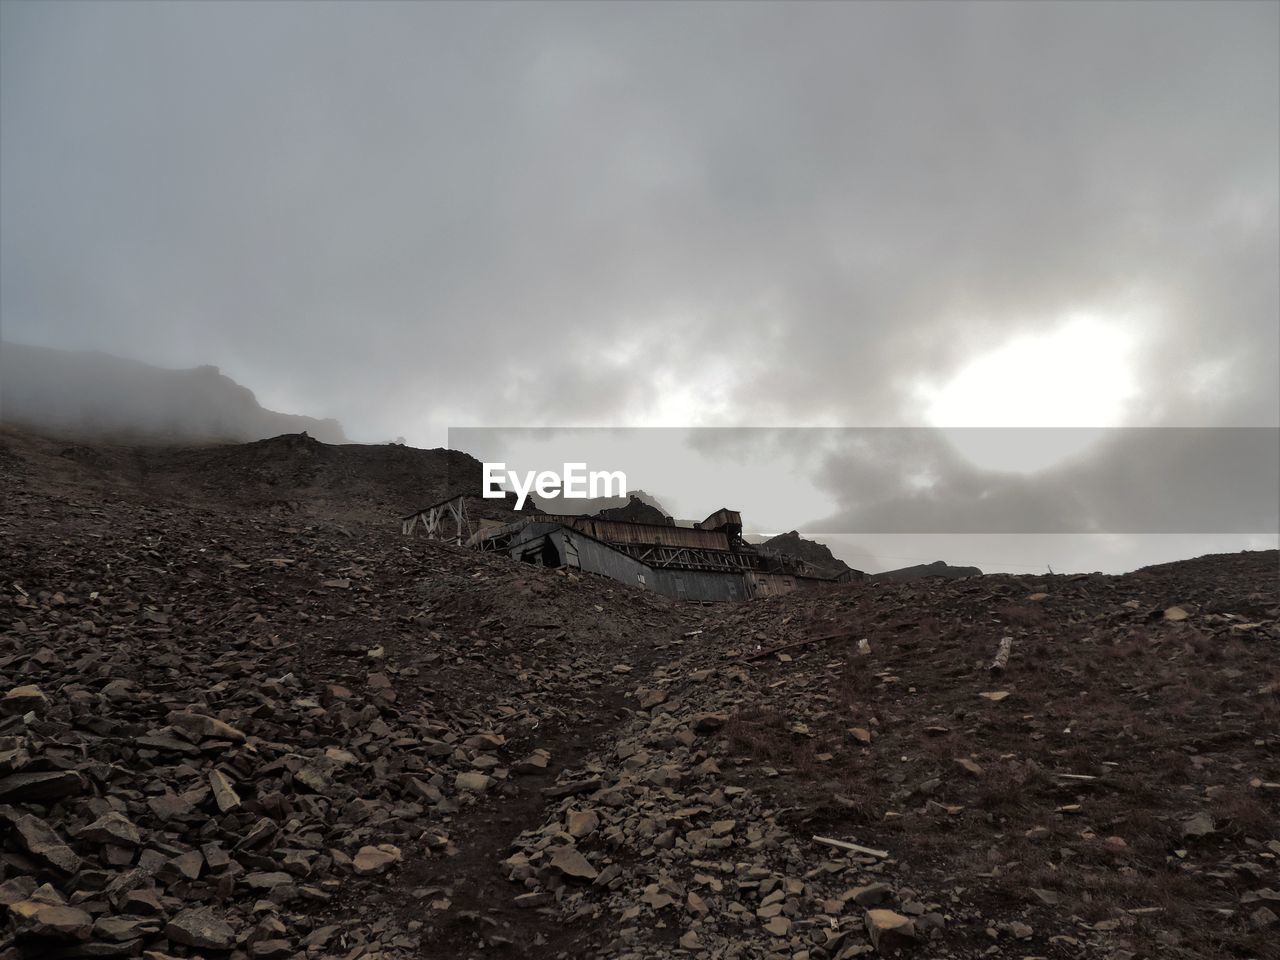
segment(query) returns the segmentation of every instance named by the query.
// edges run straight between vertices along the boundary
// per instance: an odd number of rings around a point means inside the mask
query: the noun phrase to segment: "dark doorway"
[[[560,554],[550,536],[546,536],[543,542],[540,559],[543,566],[552,568],[561,566]]]

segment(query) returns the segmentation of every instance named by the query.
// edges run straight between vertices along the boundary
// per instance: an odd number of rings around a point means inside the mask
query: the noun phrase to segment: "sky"
[[[353,440],[443,444],[450,426],[1203,428],[1280,427],[1280,3],[778,4],[0,3],[0,332],[9,341],[109,352],[172,368],[214,363],[273,409],[339,419]],[[1110,530],[1056,535],[1031,522],[999,534],[933,529],[848,538],[836,551],[875,566],[901,555],[1021,568],[1118,569],[1213,550],[1274,545],[1275,522],[1264,516],[1256,533]],[[1038,489],[1041,501],[1080,479],[1101,501],[1129,475],[1123,442],[1088,440],[1071,452],[997,440],[970,448],[955,434],[956,451],[926,482],[933,516],[969,510],[977,475],[984,490]],[[807,503],[790,527],[879,508],[911,512],[924,482],[917,459],[839,449],[787,458]],[[1175,469],[1213,455],[1190,440],[1148,469]],[[865,496],[869,475],[899,495]],[[1064,480],[1065,460],[1088,465]]]

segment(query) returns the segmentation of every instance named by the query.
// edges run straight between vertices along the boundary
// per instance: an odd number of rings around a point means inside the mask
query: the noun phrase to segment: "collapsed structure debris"
[[[429,538],[455,543],[462,543],[469,539],[473,531],[466,507],[467,495],[457,494],[416,511],[401,518],[402,530],[403,535],[412,535],[418,525],[422,525],[424,534]]]
[[[468,546],[484,551],[505,553],[513,559],[548,567],[565,566],[599,574],[674,598],[701,601],[732,601],[784,594],[796,590],[863,578],[859,571],[847,571],[832,578],[799,558],[763,552],[743,539],[741,513],[723,507],[692,527],[679,526],[673,521],[661,524],[571,515],[540,515],[525,517],[503,524],[483,526],[466,541]]]
[[[514,495],[508,493],[505,499],[483,498],[468,493],[455,493],[400,517],[402,535],[411,536],[418,532],[426,538],[464,546],[477,531],[485,527],[508,522],[514,516],[524,512],[537,513],[536,508],[529,504],[517,511]]]
[[[865,578],[864,572],[848,569],[835,574],[799,557],[759,548],[743,539],[741,513],[724,507],[692,526],[681,526],[669,517],[663,522],[638,521],[603,515],[592,516],[535,513],[502,522],[489,518],[472,518],[467,506],[468,494],[457,494],[401,517],[402,534],[422,536],[487,552],[503,553],[518,561],[548,567],[572,567],[675,598],[699,601],[739,601]]]

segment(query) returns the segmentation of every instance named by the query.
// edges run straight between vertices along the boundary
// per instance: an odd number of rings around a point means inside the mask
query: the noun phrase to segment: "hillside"
[[[661,508],[654,506],[633,494],[624,506],[601,509],[593,515],[604,520],[617,520],[635,523],[639,523],[663,525],[669,522],[670,518]]]
[[[223,513],[227,509],[321,521],[349,528],[395,526],[399,516],[460,491],[479,491],[483,465],[469,454],[440,448],[425,450],[397,444],[362,445],[352,444],[329,445],[302,434],[284,435],[243,444],[208,444],[196,446],[129,445],[73,442],[41,437],[0,427],[0,449],[11,471],[11,482],[27,488],[70,495],[94,494],[102,498],[143,498]],[[469,507],[476,515],[506,518],[512,515],[509,500],[476,500]]]
[[[1206,557],[1115,576],[1006,576],[854,583],[743,604],[691,605],[566,569],[548,570],[398,534],[395,513],[475,465],[443,450],[323,445],[295,436],[236,446],[162,449],[53,443],[8,431],[0,439],[0,910],[0,957],[435,958],[838,960],[874,955],[959,960],[998,957],[1091,960],[1275,957],[1280,869],[1280,560],[1275,551]],[[1012,641],[1006,668],[990,669],[1002,637]]]
[[[920,564],[877,573],[871,576],[873,580],[905,582],[927,578],[937,578],[950,579],[981,576],[982,572],[979,568],[971,566],[952,566],[941,560],[930,563]]]
[[[275,412],[260,407],[253,393],[210,366],[184,370],[164,369],[98,352],[76,352],[5,342],[0,342],[0,420],[6,424],[76,435],[180,442],[203,441],[248,441],[289,433],[305,432],[326,443],[343,443],[346,439],[338,422]]]
[[[652,522],[664,522],[670,514],[659,501],[642,490],[631,490],[626,497],[602,497],[578,499],[554,498],[538,498],[534,494],[531,498],[542,512],[556,514],[604,516],[621,511],[629,511],[651,518]],[[639,501],[640,507],[634,504]]]
[[[834,576],[852,569],[844,561],[834,557],[827,546],[819,542],[802,538],[795,530],[777,535],[762,542],[760,547],[767,552],[789,556],[799,559],[810,565],[821,575]]]

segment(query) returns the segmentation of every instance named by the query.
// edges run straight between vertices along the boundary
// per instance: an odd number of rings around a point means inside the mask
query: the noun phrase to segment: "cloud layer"
[[[1277,4],[1215,2],[1168,4],[183,4],[3,4],[0,27],[0,321],[7,339],[104,350],[166,365],[216,364],[274,408],[340,418],[353,438],[437,444],[447,425],[567,424],[922,425],[934,396],[974,361],[1022,336],[1052,335],[1080,314],[1131,344],[1123,366],[1085,361],[1056,401],[1069,410],[1121,375],[1132,385],[1115,424],[1145,426],[1275,426],[1280,416],[1280,67]],[[1008,396],[1009,408],[1040,401],[1033,383]]]

